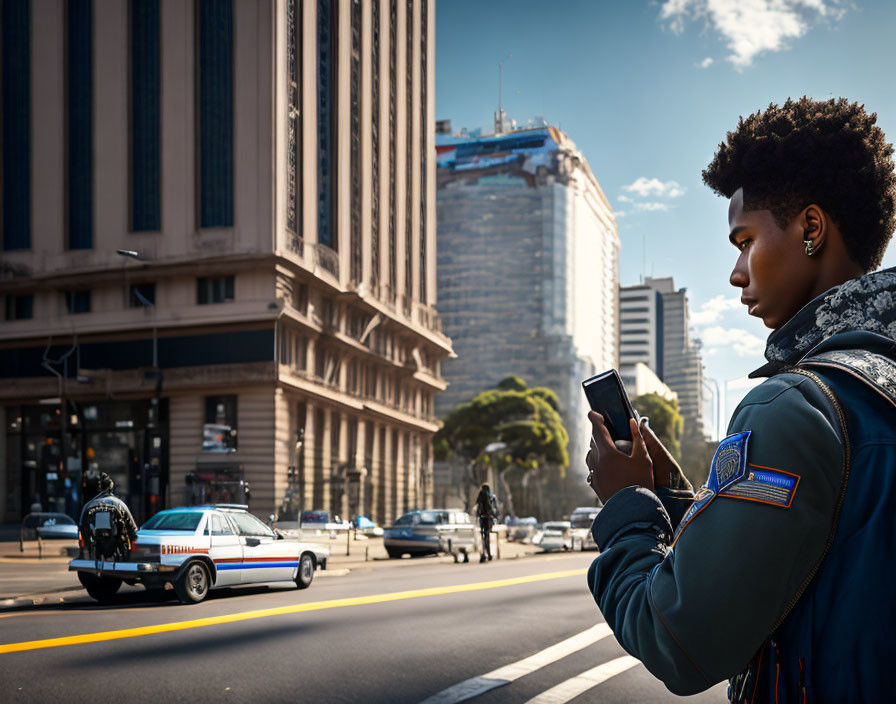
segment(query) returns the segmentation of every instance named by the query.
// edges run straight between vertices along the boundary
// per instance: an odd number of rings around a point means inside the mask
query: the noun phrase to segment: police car
[[[69,571],[75,571],[90,596],[101,602],[110,601],[123,582],[130,584],[143,583],[148,590],[165,588],[166,584],[172,584],[180,601],[185,604],[202,602],[210,589],[228,586],[279,581],[294,581],[300,589],[310,586],[316,568],[326,569],[329,547],[290,538],[273,530],[248,511],[245,505],[219,505],[174,508],[162,511],[150,518],[140,529],[127,561],[77,558],[69,563]]]

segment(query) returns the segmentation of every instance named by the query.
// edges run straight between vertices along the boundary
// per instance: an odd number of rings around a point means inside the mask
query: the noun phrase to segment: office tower
[[[646,277],[641,285],[622,287],[620,291],[620,367],[624,382],[629,389],[634,381],[634,365],[639,362],[647,365],[677,397],[680,411],[684,419],[684,435],[703,436],[702,382],[702,361],[699,342],[690,338],[688,299],[684,288],[676,290],[672,277],[658,278]]]
[[[161,507],[193,502],[234,501],[265,517],[273,511],[290,520],[303,509],[367,515],[384,524],[406,509],[431,505],[434,395],[444,388],[439,364],[452,350],[435,310],[434,0],[134,0],[130,2],[3,2],[2,273],[0,287],[7,320],[0,327],[0,457],[0,510],[6,523],[18,521],[34,502],[76,515],[97,469],[110,473],[139,522]]]
[[[519,375],[531,386],[548,386],[558,393],[563,419],[570,436],[571,471],[583,474],[590,429],[581,381],[592,373],[617,366],[618,251],[619,241],[614,215],[588,163],[569,137],[554,127],[540,127],[491,136],[437,134],[438,184],[437,194],[439,311],[458,358],[445,360],[442,371],[450,388],[437,398],[436,413],[441,416],[507,376]]]

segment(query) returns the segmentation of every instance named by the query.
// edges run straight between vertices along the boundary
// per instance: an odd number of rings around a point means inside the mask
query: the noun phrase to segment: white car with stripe
[[[325,569],[329,553],[327,546],[287,537],[273,530],[249,512],[247,506],[227,504],[195,507],[183,507],[163,510],[152,517],[140,528],[128,562],[117,562],[79,558],[69,562],[69,570],[77,572],[79,579],[92,597],[101,602],[111,599],[124,581],[129,584],[142,583],[149,589],[163,589],[167,583],[172,584],[181,603],[197,603],[203,600],[210,589],[234,585],[293,580],[300,589],[310,586],[316,568]]]

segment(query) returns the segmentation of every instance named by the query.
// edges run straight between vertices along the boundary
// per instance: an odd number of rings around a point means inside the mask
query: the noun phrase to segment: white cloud
[[[636,210],[652,212],[657,211],[669,211],[669,204],[658,202],[636,202],[634,205]]]
[[[730,297],[726,297],[720,294],[701,305],[700,310],[690,314],[690,321],[691,325],[699,326],[708,325],[719,321],[725,311],[737,309],[742,305],[739,296]]]
[[[748,331],[738,328],[724,328],[720,326],[713,326],[703,330],[699,336],[706,348],[726,348],[731,349],[739,356],[744,357],[762,355],[766,346],[765,342]]]
[[[705,57],[698,65],[699,67],[705,69],[712,65],[714,61],[712,57]]]
[[[766,51],[774,52],[788,48],[790,42],[804,35],[812,23],[821,19],[840,20],[846,12],[841,7],[841,0],[665,0],[661,7],[659,19],[677,34],[683,32],[687,21],[701,19],[721,35],[730,52],[727,58],[738,70],[751,65],[755,56]]]
[[[617,219],[625,217],[627,215],[627,211],[614,211],[614,215]]]
[[[618,200],[621,202],[629,203],[633,200],[629,197],[624,195],[620,195],[619,197],[618,195]]]
[[[656,178],[649,179],[642,176],[637,179],[631,184],[622,186],[622,190],[633,193],[640,197],[645,198],[649,196],[672,198],[676,198],[684,195],[686,189],[682,187],[675,181],[671,181],[663,182]]]

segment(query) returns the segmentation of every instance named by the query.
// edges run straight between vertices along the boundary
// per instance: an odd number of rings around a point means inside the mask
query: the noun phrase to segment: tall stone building
[[[458,358],[445,361],[443,370],[450,389],[438,397],[436,409],[439,416],[510,375],[519,375],[531,386],[548,386],[557,392],[565,425],[570,434],[570,459],[574,471],[583,472],[590,433],[581,381],[593,373],[617,366],[618,234],[613,212],[585,158],[565,134],[550,126],[485,137],[437,135],[438,163],[438,307]]]
[[[162,507],[192,502],[247,501],[254,513],[292,518],[302,509],[321,509],[388,522],[407,509],[431,505],[434,396],[445,387],[439,365],[452,350],[435,311],[434,0],[70,0],[66,3],[5,0],[2,5],[2,261],[0,289],[5,311],[0,340],[0,520],[19,521],[34,502],[75,516],[98,471],[108,472],[140,521]]]

